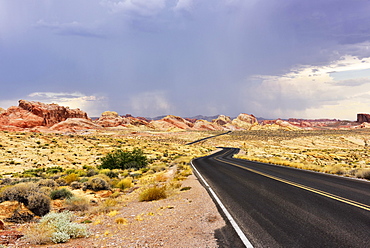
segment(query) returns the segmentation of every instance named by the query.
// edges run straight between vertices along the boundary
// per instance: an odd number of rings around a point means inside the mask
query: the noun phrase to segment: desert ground
[[[56,199],[51,201],[51,212],[71,211],[73,216],[73,222],[81,224],[87,231],[88,235],[54,244],[43,233],[39,224],[40,217],[36,216],[30,219],[20,217],[32,215],[25,206],[13,201],[3,201],[0,205],[0,215],[5,224],[0,241],[6,247],[83,247],[87,244],[93,247],[218,247],[221,241],[216,238],[215,233],[226,225],[211,199],[192,173],[189,163],[192,158],[203,156],[215,151],[217,146],[236,147],[242,149],[236,157],[241,158],[351,177],[356,177],[362,180],[370,180],[370,160],[368,155],[369,149],[370,133],[369,129],[341,130],[298,130],[294,131],[276,130],[262,130],[236,131],[191,145],[185,145],[189,142],[222,133],[222,131],[179,131],[175,132],[157,131],[143,131],[110,128],[102,130],[82,131],[70,134],[0,131],[0,155],[1,193],[18,184],[35,183],[48,194],[63,189],[72,193],[74,198]],[[135,147],[141,149],[150,162],[144,169],[99,169],[103,157],[116,150],[132,151]],[[100,190],[83,189],[77,186],[94,178],[99,177],[107,182],[108,187]],[[157,199],[142,200],[146,190],[153,187],[162,189],[163,195]]]

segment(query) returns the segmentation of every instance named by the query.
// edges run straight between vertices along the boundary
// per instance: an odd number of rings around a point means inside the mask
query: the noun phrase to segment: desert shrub
[[[54,180],[50,179],[42,179],[38,181],[37,184],[40,187],[45,187],[54,188],[58,186],[58,185]]]
[[[160,186],[155,186],[146,189],[140,193],[139,197],[139,201],[151,201],[155,200],[164,199],[167,197],[166,191],[166,187],[165,186],[159,187]]]
[[[361,169],[357,171],[355,175],[356,177],[361,178],[367,179],[370,180],[370,169]]]
[[[112,198],[108,198],[108,199],[101,203],[98,209],[99,212],[108,213],[112,211],[117,209],[118,202],[117,199]]]
[[[45,194],[40,187],[39,187],[34,183],[22,183],[9,187],[8,187],[1,192],[1,201],[17,201],[24,204],[30,211],[36,215],[41,216],[45,215],[49,212],[51,207],[50,204],[50,197]]]
[[[130,177],[128,177],[123,179],[117,183],[116,187],[121,189],[124,190],[124,189],[132,187],[133,183],[132,184],[133,179]]]
[[[83,197],[71,196],[73,197],[68,198],[65,203],[68,210],[75,211],[85,211],[89,209],[89,201],[87,198]]]
[[[345,173],[345,170],[341,164],[336,164],[334,165],[328,166],[324,168],[323,167],[323,172],[327,173],[336,174],[340,175]]]
[[[118,178],[119,174],[120,173],[110,170],[104,174],[106,175],[110,178]]]
[[[55,243],[65,243],[69,241],[70,237],[71,236],[66,233],[62,232],[56,232],[52,233],[52,234],[50,238],[52,242],[53,241]]]
[[[56,174],[60,172],[63,172],[63,168],[59,166],[54,166],[56,167],[50,167],[46,169],[46,173],[51,174]]]
[[[59,186],[67,186],[67,183],[65,179],[63,178],[59,178],[55,180],[56,184],[57,182]]]
[[[121,224],[126,225],[127,223],[127,219],[123,218],[116,218],[115,221],[117,224]]]
[[[36,194],[31,194],[28,198],[28,203],[26,206],[31,212],[38,216],[43,216],[48,213],[50,212],[51,206],[50,201],[50,197],[42,193],[34,193]]]
[[[79,178],[77,174],[73,173],[69,174],[64,177],[64,179],[67,185],[70,185],[72,182],[80,180],[79,179]]]
[[[94,178],[90,178],[87,182],[84,183],[86,189],[90,189],[94,191],[106,190],[110,189],[110,186],[107,181],[100,177],[92,177]]]
[[[122,194],[118,191],[114,192],[110,197],[112,198],[116,198],[120,196]]]
[[[88,232],[86,226],[72,222],[72,212],[67,211],[60,213],[50,213],[44,216],[37,225],[31,227],[31,228],[26,234],[25,240],[32,241],[36,244],[43,244],[47,243],[51,241],[55,243],[62,243],[66,242],[71,238],[75,238],[84,237],[88,236]],[[38,234],[39,238],[35,240],[31,235],[35,235],[33,234]],[[45,231],[43,236],[40,232]]]
[[[98,174],[98,171],[92,168],[89,168],[86,173],[87,178],[88,177],[91,177]]]
[[[80,182],[77,182],[75,181],[71,183],[70,186],[72,189],[80,189],[82,186]]]
[[[138,168],[142,168],[148,165],[148,160],[141,149],[139,149],[135,148],[134,150],[130,152],[131,151],[116,150],[112,152],[101,158],[101,165],[98,167],[101,169],[117,169]]]
[[[184,187],[179,190],[181,191],[186,191],[191,189],[191,188],[189,185],[188,187]]]
[[[157,164],[152,166],[150,166],[150,169],[156,172],[158,172],[166,170],[166,164],[162,163],[161,164]]]
[[[50,194],[50,198],[53,200],[60,199],[64,199],[69,198],[73,196],[72,192],[66,188],[60,188],[62,189],[57,189],[52,191]]]
[[[155,177],[155,181],[160,182],[166,182],[168,179],[168,177],[165,173],[161,172],[163,173],[158,173]]]

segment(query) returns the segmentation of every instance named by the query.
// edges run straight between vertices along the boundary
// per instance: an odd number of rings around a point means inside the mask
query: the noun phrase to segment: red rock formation
[[[70,118],[66,120],[56,124],[49,128],[52,129],[50,130],[65,132],[74,132],[79,130],[94,129],[101,129],[101,126],[98,125],[94,123],[90,120],[82,118]]]
[[[185,118],[185,120],[191,122],[192,123],[196,123],[194,122],[198,121],[198,119],[192,118]]]
[[[224,126],[224,125],[232,123],[231,122],[231,121],[230,117],[224,115],[220,115],[216,118],[218,119],[213,119],[212,122],[220,126]]]
[[[162,119],[162,120],[173,125],[174,126],[178,128],[188,130],[192,129],[193,125],[194,124],[190,122],[185,120],[184,118],[176,116],[170,115],[169,115]]]
[[[24,128],[30,128],[38,126],[42,126],[44,122],[44,119],[28,111],[18,107],[13,106],[13,107],[8,108],[5,112],[0,115],[0,125],[3,126],[10,126]]]
[[[258,122],[255,116],[242,113],[243,114],[239,114],[239,116],[231,122],[234,126],[247,130],[249,130],[252,126],[257,125],[258,125]]]
[[[149,124],[149,123],[146,118],[141,117],[141,118],[130,116],[128,117],[123,117],[123,121],[122,124],[125,125],[142,126],[148,126]]]
[[[179,129],[188,130],[192,130],[194,125],[194,124],[188,121],[183,118],[177,116],[169,115],[160,120],[151,121],[148,126],[151,128],[161,130],[168,130],[177,128]]]
[[[122,124],[123,124],[123,118],[120,116],[119,116],[117,112],[111,111],[106,111],[102,113],[100,118],[95,123],[103,127],[116,127]]]
[[[358,115],[357,113],[357,122],[362,123],[366,122],[370,122],[370,114],[359,113]]]
[[[225,130],[225,128],[221,126],[214,123],[208,122],[210,121],[202,120],[197,120],[194,124],[193,129],[196,130],[202,131],[203,130],[210,130],[214,131],[219,130]]]
[[[55,124],[68,119],[69,118],[81,118],[89,120],[86,113],[78,109],[70,109],[67,107],[60,106],[56,104],[46,104],[38,102],[33,102],[22,100],[20,100],[18,107],[13,106],[4,111],[0,115],[0,122],[1,130],[18,131],[27,128],[32,128],[36,127],[45,126],[49,127]]]
[[[38,102],[29,101],[23,100],[19,100],[19,107],[32,113],[37,116],[41,117],[44,121],[43,126],[51,126],[62,121],[64,121],[70,118],[78,118],[89,119],[86,112],[82,111],[79,109],[69,109],[69,107],[60,106],[56,104],[46,104]]]

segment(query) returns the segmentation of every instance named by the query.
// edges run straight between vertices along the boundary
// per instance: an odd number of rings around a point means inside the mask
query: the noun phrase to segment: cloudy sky
[[[358,112],[370,113],[370,0],[312,0],[308,1],[286,0],[45,0],[0,0],[0,107],[5,108],[14,105],[21,99],[54,103],[84,110],[91,116],[98,116],[105,110],[115,111],[122,115],[128,113],[137,116],[154,116],[170,114],[184,116],[225,114],[231,116],[246,113],[268,118],[333,118],[355,120]]]

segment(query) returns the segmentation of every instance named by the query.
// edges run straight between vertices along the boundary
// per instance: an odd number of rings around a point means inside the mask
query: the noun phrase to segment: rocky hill
[[[0,130],[16,131],[53,132],[73,132],[81,130],[96,129],[116,128],[140,130],[181,131],[187,130],[192,131],[212,131],[257,130],[275,130],[279,129],[288,130],[315,129],[336,129],[370,127],[370,114],[358,114],[357,118],[357,122],[341,121],[333,119],[307,120],[302,119],[274,120],[263,120],[259,122],[255,116],[243,113],[232,119],[228,116],[223,115],[213,116],[214,119],[207,118],[207,120],[194,118],[184,118],[172,115],[165,116],[157,120],[152,120],[142,117],[135,117],[131,115],[120,116],[117,112],[111,111],[106,111],[102,113],[100,117],[93,121],[87,116],[86,112],[79,109],[73,109],[55,104],[48,104],[23,100],[20,100],[18,106],[11,107],[6,110],[0,108]]]
[[[69,109],[68,107],[60,106],[56,104],[46,104],[42,103],[23,100],[19,100],[19,106],[13,106],[4,111],[0,112],[0,130],[21,131],[19,130],[35,128],[36,131],[38,127],[39,128],[46,130],[45,128],[50,128],[54,125],[59,123],[65,121],[70,118],[77,118],[86,120],[91,121],[88,117],[86,112],[79,109]]]

